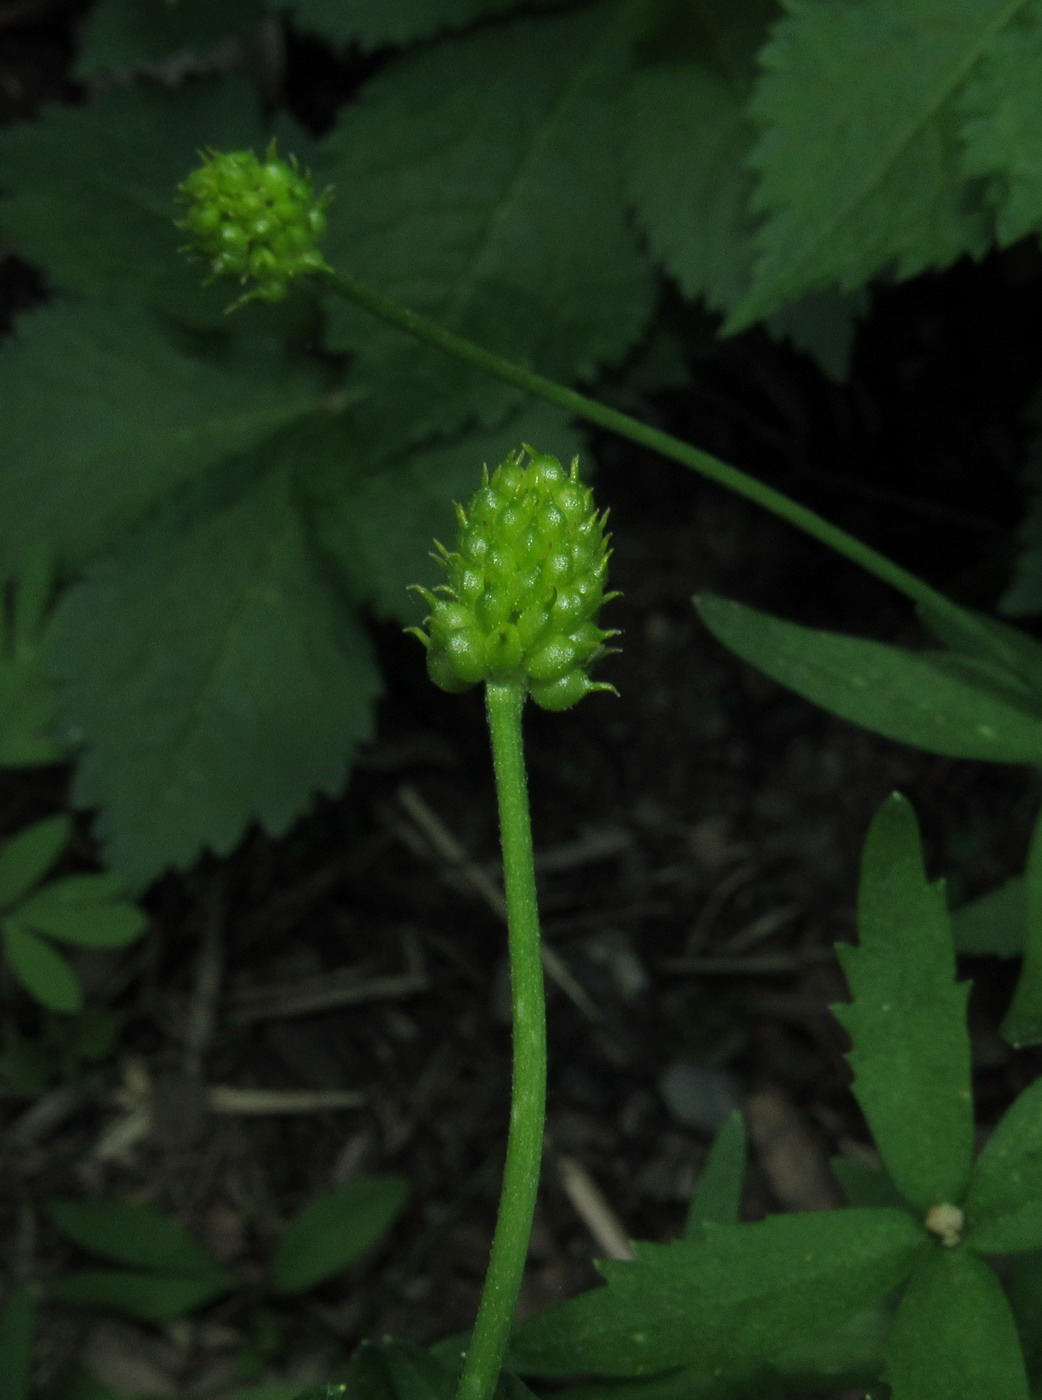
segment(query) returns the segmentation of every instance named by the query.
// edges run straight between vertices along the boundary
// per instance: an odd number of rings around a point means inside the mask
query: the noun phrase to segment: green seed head
[[[567,710],[590,691],[615,689],[588,679],[589,665],[606,652],[605,641],[616,633],[602,630],[595,619],[602,604],[616,594],[604,592],[609,553],[605,514],[597,514],[590,490],[579,481],[578,458],[567,472],[557,460],[527,448],[508,457],[490,476],[485,468],[482,483],[465,509],[457,506],[459,528],[456,551],[450,552],[439,544],[436,557],[446,570],[447,581],[432,593],[420,588],[431,609],[423,628],[411,629],[427,647],[427,669],[436,686],[456,693],[480,682],[523,683],[538,705],[550,710]]]
[[[295,160],[280,160],[273,141],[261,161],[252,151],[206,152],[203,163],[179,187],[178,198],[188,209],[177,225],[191,236],[185,248],[209,262],[213,280],[232,276],[253,287],[236,305],[248,300],[279,301],[285,297],[292,279],[303,273],[329,269],[316,245],[325,230],[329,191],[315,197],[309,175],[299,173]]]

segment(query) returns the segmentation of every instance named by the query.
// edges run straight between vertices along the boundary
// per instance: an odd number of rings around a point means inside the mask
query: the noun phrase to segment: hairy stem
[[[510,1123],[498,1217],[484,1287],[457,1394],[457,1400],[489,1400],[494,1393],[507,1343],[528,1249],[540,1171],[544,1131],[546,1087],[546,1025],[539,924],[521,723],[526,690],[522,684],[487,684],[486,703],[498,799],[507,911],[513,1020],[513,1075]]]
[[[750,500],[837,552],[918,604],[924,604],[943,614],[957,613],[965,627],[973,624],[969,615],[927,583],[808,508],[718,458],[622,412],[531,371],[403,307],[347,274],[327,268],[314,274],[350,301],[425,343],[430,344],[484,372],[668,458]]]

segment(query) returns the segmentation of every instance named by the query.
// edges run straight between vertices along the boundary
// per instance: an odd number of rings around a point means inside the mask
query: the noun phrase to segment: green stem
[[[513,1021],[513,1075],[510,1123],[498,1216],[485,1283],[455,1400],[489,1400],[495,1390],[509,1336],[528,1249],[540,1173],[544,1130],[546,1087],[546,1022],[538,911],[521,723],[526,690],[522,684],[487,684],[486,703],[497,791],[507,910]]]
[[[641,421],[531,371],[452,332],[403,307],[348,274],[328,269],[315,274],[347,299],[421,341],[431,345],[480,370],[664,456],[749,499],[861,567],[913,601],[947,614],[958,613],[965,626],[968,620],[964,611],[921,579],[817,514],[749,475],[707,453]]]

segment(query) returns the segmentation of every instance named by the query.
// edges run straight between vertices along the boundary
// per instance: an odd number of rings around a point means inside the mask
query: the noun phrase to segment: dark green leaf
[[[926,882],[919,833],[912,807],[896,793],[879,810],[870,829],[863,854],[858,905],[859,946],[836,946],[854,1001],[832,1008],[854,1043],[848,1058],[855,1072],[854,1089],[888,1173],[904,1197],[923,1213],[936,1203],[959,1203],[968,1178],[973,1146],[973,1117],[966,1007],[969,985],[955,982],[955,961],[943,886]]]
[[[1024,925],[1023,963],[1012,1004],[1003,1022],[1002,1035],[1016,1048],[1042,1043],[1042,813],[1037,818],[1030,846],[1024,880]]]
[[[16,919],[10,918],[3,923],[4,953],[11,970],[24,988],[42,1005],[53,1011],[67,1013],[79,1012],[83,1006],[83,991],[75,972],[63,955],[48,943],[17,923]]]
[[[744,1121],[740,1112],[735,1110],[717,1133],[705,1160],[689,1205],[685,1224],[684,1239],[701,1238],[703,1223],[734,1224],[738,1221],[745,1176],[747,1139]]]
[[[714,636],[746,661],[830,712],[883,735],[941,755],[1004,762],[1042,762],[1042,715],[1024,692],[1024,703],[1014,702],[1012,686],[1007,691],[996,684],[997,670],[970,659],[955,659],[948,653],[913,653],[859,638],[813,630],[721,598],[706,596],[695,600],[696,609]]]
[[[101,807],[98,824],[108,863],[130,888],[146,883],[169,866],[187,867],[207,848],[227,855],[255,819],[273,836],[284,832],[320,791],[334,795],[342,789],[357,744],[369,736],[379,683],[367,637],[336,591],[315,552],[290,477],[259,458],[241,460],[232,473],[207,481],[154,514],[66,595],[58,614],[55,662],[64,680],[63,710],[85,746],[73,794],[80,805]]]
[[[830,1162],[832,1172],[839,1184],[849,1205],[863,1207],[900,1207],[904,1205],[903,1198],[883,1168],[855,1158],[847,1157],[833,1157]]]
[[[15,578],[6,583],[0,578],[0,768],[55,763],[65,756],[54,739],[54,691],[45,671],[48,636],[45,627],[45,615],[52,596],[55,560],[52,549],[37,544],[25,550]]]
[[[110,543],[175,490],[200,479],[231,454],[262,446],[279,430],[317,409],[323,398],[326,375],[304,357],[290,358],[266,345],[227,342],[202,355],[138,306],[59,304],[23,317],[3,349],[0,404],[5,429],[0,448],[0,558],[11,557],[38,538],[47,539],[66,559],[80,563]]]
[[[410,1187],[406,1179],[400,1176],[373,1174],[331,1189],[314,1198],[287,1226],[279,1240],[271,1260],[271,1276],[273,1288],[282,1295],[303,1292],[337,1274],[379,1242],[398,1218],[408,1198]]]
[[[575,1298],[519,1326],[509,1350],[513,1367],[520,1372],[551,1376],[585,1372],[613,1376],[642,1376],[685,1365],[700,1367],[704,1380],[775,1357],[793,1345],[824,1336],[888,1294],[906,1275],[926,1243],[923,1230],[903,1211],[854,1209],[815,1214],[776,1216],[754,1224],[704,1227],[705,1238],[665,1246],[641,1244],[636,1262],[601,1264],[608,1286]]]
[[[1042,693],[1042,644],[1020,629],[981,613],[959,608],[953,605],[942,609],[919,603],[916,609],[919,618],[932,635],[948,649],[999,666],[1016,677],[1035,695]]]
[[[989,1139],[973,1169],[964,1206],[968,1224],[966,1240],[974,1248],[985,1253],[1008,1253],[1042,1248],[1042,1079],[1038,1079],[1019,1095],[1004,1115]]]
[[[1019,956],[1024,948],[1027,914],[1025,879],[1016,875],[998,887],[954,910],[951,915],[954,940],[958,954],[968,956],[992,955],[1007,958]]]
[[[1030,1377],[1034,1380],[1042,1381],[1042,1251],[1032,1251],[1017,1255],[1011,1260],[1005,1282]]]
[[[97,876],[75,876],[46,885],[18,908],[18,919],[28,927],[68,943],[99,948],[122,948],[141,936],[148,924],[147,916],[141,909],[125,901],[112,901],[106,896],[99,896],[97,890],[111,888],[113,878],[104,874]]]
[[[61,1275],[50,1287],[49,1295],[52,1301],[74,1306],[112,1310],[139,1321],[161,1324],[178,1319],[229,1291],[234,1282],[220,1270],[214,1270],[209,1274],[179,1275],[123,1270],[83,1270]]]
[[[356,42],[369,49],[387,44],[400,45],[430,38],[446,29],[464,28],[475,22],[522,6],[525,0],[396,0],[392,6],[384,0],[355,0],[348,6],[340,0],[289,0],[288,7],[299,27],[316,32],[334,43]]]
[[[221,0],[220,5],[200,5],[189,0],[141,5],[140,0],[97,0],[89,13],[79,38],[79,55],[73,72],[81,80],[111,69],[143,66],[169,55],[212,48],[235,31],[257,24],[265,15],[263,0]]]
[[[413,1343],[389,1338],[377,1343],[363,1342],[353,1355],[348,1373],[346,1393],[353,1400],[452,1400],[456,1390],[457,1376],[428,1351]]]
[[[988,1264],[967,1249],[947,1249],[938,1244],[918,1262],[902,1297],[886,1348],[886,1375],[895,1400],[1018,1400],[1028,1400],[1028,1385],[1012,1313],[998,1280]]]
[[[173,1218],[153,1208],[116,1199],[77,1200],[54,1197],[45,1203],[44,1209],[52,1224],[65,1236],[84,1249],[113,1262],[170,1274],[212,1276],[217,1267],[209,1253]]]
[[[244,79],[225,76],[170,85],[113,86],[95,94],[87,105],[46,105],[33,121],[7,126],[0,134],[0,164],[4,172],[4,197],[0,203],[0,232],[9,247],[45,269],[51,286],[96,297],[118,297],[160,308],[184,322],[221,326],[229,299],[223,290],[202,285],[205,273],[178,250],[185,237],[173,222],[179,215],[174,193],[204,148],[263,148],[271,134],[261,122],[255,89]],[[122,324],[117,318],[110,321],[112,339],[119,339]],[[47,416],[36,412],[37,427],[48,428]],[[99,369],[96,385],[106,386],[106,375]]]
[[[21,830],[0,845],[0,908],[9,908],[23,898],[49,871],[67,845],[72,831],[71,819],[64,813],[47,818]]]
[[[592,377],[603,364],[616,362],[635,344],[651,316],[656,289],[622,203],[617,153],[623,122],[618,99],[635,10],[580,7],[552,17],[529,16],[422,49],[387,66],[345,110],[315,174],[344,193],[351,216],[333,219],[323,248],[328,259],[407,307],[488,348],[567,384]],[[355,355],[352,383],[365,395],[357,409],[365,431],[380,432],[390,451],[476,422],[494,428],[525,402],[525,394],[379,322],[338,298],[329,305],[330,343]]]
[[[30,1400],[30,1371],[35,1338],[36,1306],[33,1296],[25,1285],[14,1285],[9,1288],[0,1311],[0,1394],[7,1400]]]

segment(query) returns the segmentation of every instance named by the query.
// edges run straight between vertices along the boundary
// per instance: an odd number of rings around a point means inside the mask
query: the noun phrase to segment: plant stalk
[[[498,1382],[526,1260],[539,1181],[544,1133],[547,1058],[544,990],[539,923],[521,721],[526,692],[523,684],[490,684],[486,685],[486,704],[497,792],[507,914],[513,1021],[513,1074],[510,1123],[498,1216],[482,1295],[455,1400],[491,1400]]]
[[[665,432],[540,375],[450,331],[394,302],[364,283],[340,271],[326,269],[313,274],[349,300],[415,338],[436,347],[475,368],[674,461],[757,504],[859,566],[910,599],[947,615],[957,614],[964,627],[972,624],[972,616],[924,581],[821,516],[746,473]]]

